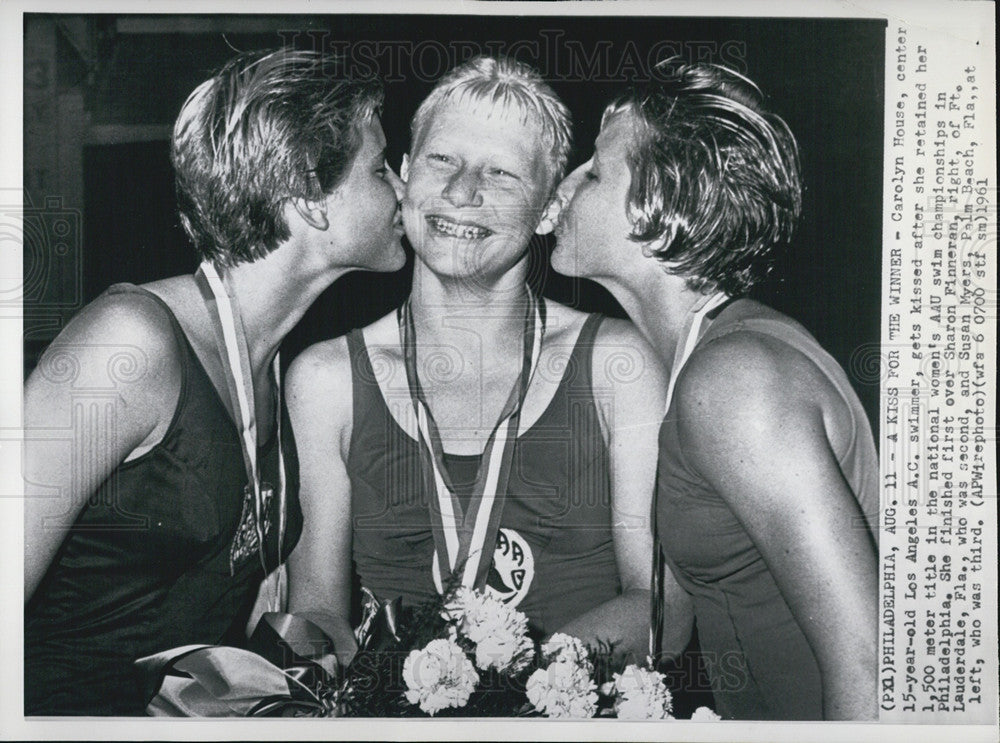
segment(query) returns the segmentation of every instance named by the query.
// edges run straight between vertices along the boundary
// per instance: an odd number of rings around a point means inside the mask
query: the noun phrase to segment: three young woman
[[[657,352],[669,378],[650,368],[647,393],[663,407],[653,531],[670,571],[660,573],[652,605],[677,612],[668,626],[684,634],[690,600],[721,715],[747,719],[869,719],[875,716],[877,460],[867,420],[841,369],[799,324],[744,295],[768,271],[770,253],[789,238],[802,204],[796,143],[782,120],[764,110],[754,84],[724,68],[696,64],[608,106],[593,158],[562,181],[556,206],[549,199],[569,145],[562,105],[516,67],[469,73],[471,91],[438,101],[414,127],[407,226],[418,253],[417,284],[407,310],[299,362],[292,396],[308,504],[299,507],[295,450],[280,401],[277,347],[317,295],[347,269],[392,270],[402,266],[399,180],[385,164],[377,86],[333,77],[320,55],[285,51],[240,57],[194,91],[177,119],[172,146],[183,223],[205,262],[196,275],[114,287],[82,311],[52,345],[26,384],[27,461],[25,685],[27,714],[140,714],[144,705],[131,665],[139,657],[187,643],[238,643],[262,579],[307,535],[293,562],[292,609],[322,610],[338,643],[351,644],[345,621],[351,559],[380,588],[426,594],[459,561],[428,521],[428,500],[469,508],[471,490],[487,480],[480,463],[507,411],[506,390],[522,378],[508,461],[527,517],[499,514],[472,581],[524,603],[538,627],[642,645],[650,547],[648,509],[655,451],[635,447],[624,418],[607,420],[590,378],[607,365],[607,340],[645,350],[629,328],[595,323],[557,304],[541,312],[523,286],[526,242],[562,209],[553,266],[606,285]],[[527,447],[562,386],[560,378],[529,383],[537,355],[550,363],[569,358],[584,385],[589,459],[603,497],[569,536],[588,534],[605,566],[586,577],[604,580],[584,603],[553,599],[583,555],[552,552],[562,535],[530,515],[554,497],[555,517],[577,507],[557,482],[530,496]],[[427,489],[416,506],[383,492],[362,503],[368,466],[355,456],[362,436],[359,374],[368,371],[366,395],[382,401],[393,383],[360,362],[374,353],[402,379],[400,411],[386,406],[379,427],[390,427],[421,484],[436,466],[454,490]],[[474,341],[496,325],[498,342],[464,350],[470,376],[434,380],[432,339],[464,319]],[[388,574],[383,568],[402,558],[422,568],[419,581]],[[644,407],[607,379],[619,416]],[[572,458],[577,434],[564,433],[552,446]],[[472,388],[493,390],[479,402],[475,420],[467,415]],[[419,430],[420,405],[444,428]],[[483,103],[502,88],[516,105]],[[423,334],[408,362],[406,332]],[[515,543],[528,558],[504,564]],[[518,416],[531,425],[518,442]]]

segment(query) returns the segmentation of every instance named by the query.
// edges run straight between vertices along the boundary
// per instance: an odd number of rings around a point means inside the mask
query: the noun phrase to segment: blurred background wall
[[[772,280],[756,294],[804,323],[847,370],[874,423],[877,414],[879,373],[866,363],[879,342],[883,123],[884,21],[717,18],[406,16],[73,15],[25,14],[24,33],[24,191],[5,195],[25,207],[24,248],[25,373],[30,372],[42,351],[77,309],[117,281],[139,283],[194,270],[197,262],[177,219],[167,145],[173,120],[190,91],[238,51],[291,45],[345,55],[355,73],[380,75],[387,83],[383,123],[394,168],[409,145],[409,119],[438,76],[476,53],[503,53],[538,67],[574,114],[576,149],[570,168],[590,157],[604,103],[631,81],[649,79],[654,62],[667,57],[727,64],[756,81],[799,139],[806,185],[803,222],[791,249],[779,260]],[[338,281],[317,302],[286,342],[286,360],[310,343],[367,324],[398,305],[409,291],[410,264],[395,275],[354,273]],[[539,239],[533,247],[532,280],[547,296],[583,309],[622,314],[613,299],[593,283],[566,279],[548,268],[549,239]]]

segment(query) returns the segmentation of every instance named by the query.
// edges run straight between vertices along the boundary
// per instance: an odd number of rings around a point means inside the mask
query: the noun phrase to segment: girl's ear
[[[671,222],[667,224],[663,235],[641,244],[641,249],[644,256],[651,257],[669,249],[675,239],[677,228],[677,222]],[[671,265],[668,262],[663,265]]]
[[[325,200],[315,201],[300,197],[291,198],[291,203],[295,210],[307,224],[318,230],[325,231],[329,226],[329,221],[327,215],[327,209]]]

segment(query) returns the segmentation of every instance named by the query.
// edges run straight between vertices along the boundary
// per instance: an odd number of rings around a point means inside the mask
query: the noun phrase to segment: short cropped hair
[[[217,74],[197,87],[183,105],[173,130],[171,151],[181,223],[201,257],[224,267],[254,261],[271,252],[291,235],[282,207],[289,198],[319,199],[331,192],[345,175],[361,144],[361,126],[380,111],[383,95],[380,82],[356,80],[337,73],[335,60],[317,52],[282,49],[275,51],[242,54],[225,65]]]
[[[790,240],[801,211],[802,192],[797,144],[785,121],[763,108],[763,94],[753,82],[732,70],[713,64],[702,63],[678,66],[668,78],[628,92],[607,106],[603,120],[628,109],[640,122],[628,158],[632,178],[627,203],[634,241],[663,243],[649,254],[670,265],[669,272],[687,277],[690,289],[704,292],[723,291],[732,296],[743,295],[771,271],[775,247]]]
[[[531,66],[509,58],[477,56],[454,68],[442,77],[419,107],[411,122],[411,150],[416,152],[435,111],[446,103],[459,103],[490,110],[497,109],[518,115],[523,123],[534,119],[541,125],[544,145],[548,150],[549,182],[548,186],[551,190],[564,174],[572,144],[570,112],[554,91]]]

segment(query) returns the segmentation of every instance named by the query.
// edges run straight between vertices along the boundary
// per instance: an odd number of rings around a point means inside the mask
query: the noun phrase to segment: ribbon
[[[362,618],[354,633],[359,653],[365,651],[380,651],[391,647],[401,642],[399,635],[399,621],[402,599],[398,597],[389,602],[380,602],[370,590],[362,587]]]
[[[148,714],[154,716],[194,716],[223,717],[264,716],[288,714],[323,716],[331,714],[338,676],[332,641],[319,627],[305,619],[281,612],[272,612],[264,614],[251,637],[247,650],[225,646],[193,645],[180,647],[138,659],[134,664],[143,678]]]
[[[417,372],[416,353],[416,332],[409,298],[398,310],[397,317],[409,390],[417,421],[423,466],[431,471],[436,497],[430,500],[430,514],[435,547],[432,569],[437,590],[444,593],[441,566],[447,566],[450,575],[461,569],[461,585],[483,589],[492,559],[492,549],[484,549],[484,545],[495,543],[504,504],[523,401],[539,359],[544,332],[545,318],[545,302],[528,288],[522,347],[522,367],[486,444],[466,513],[455,494],[445,462],[440,434],[423,392]]]
[[[150,716],[217,717],[238,717],[251,716],[264,704],[272,704],[275,699],[287,700],[290,705],[310,707],[318,713],[324,708],[321,700],[291,672],[283,670],[250,651],[224,646],[190,646],[140,659],[137,663],[141,671],[160,680],[145,710]]]
[[[240,433],[241,447],[249,485],[253,490],[255,523],[260,561],[265,577],[268,573],[265,551],[264,499],[257,459],[258,452],[255,401],[252,370],[244,325],[235,293],[231,291],[228,274],[220,276],[215,266],[209,261],[203,261],[195,275],[195,280],[209,308],[232,407]],[[281,562],[286,524],[286,510],[285,465],[282,447],[281,416],[279,412],[276,423],[279,477],[278,493],[278,562]],[[280,407],[281,392],[280,371],[280,353],[276,353],[272,363],[272,376],[274,381],[276,406]],[[275,582],[275,595],[270,608],[279,609],[283,587],[280,574]]]
[[[337,713],[343,688],[350,677],[350,669],[342,672],[337,664],[333,641],[315,623],[298,616],[282,612],[268,612],[263,615],[249,639],[247,649],[207,645],[187,645],[138,659],[134,664],[142,679],[148,714],[154,716],[213,717],[281,716],[332,716]],[[377,651],[392,647],[400,641],[397,631],[400,599],[383,603],[367,592],[364,606],[365,616],[356,633],[360,650]]]

